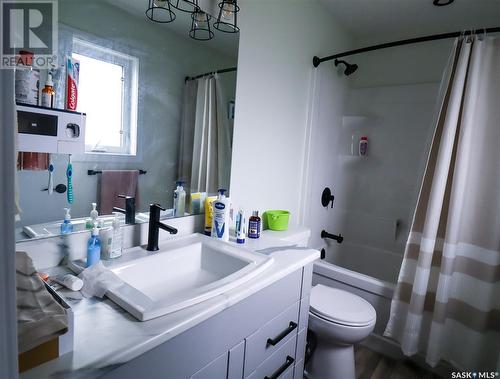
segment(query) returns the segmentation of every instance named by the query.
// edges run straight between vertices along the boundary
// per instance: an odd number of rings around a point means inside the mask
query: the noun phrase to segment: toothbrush
[[[54,164],[53,166],[52,160],[52,156],[50,156],[50,160],[48,169],[49,173],[48,186],[48,194],[51,195],[52,195],[54,187],[53,180]]]
[[[73,172],[72,171],[71,154],[69,157],[66,174],[67,178],[67,200],[69,204],[72,204],[74,200],[73,195],[72,176]]]

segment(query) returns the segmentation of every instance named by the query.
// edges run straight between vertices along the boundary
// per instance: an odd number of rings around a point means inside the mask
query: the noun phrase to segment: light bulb
[[[206,16],[204,12],[196,12],[195,15],[195,27],[197,28],[204,29],[206,26]]]
[[[153,3],[154,6],[157,7],[165,8],[166,6],[167,0],[154,0]]]
[[[224,3],[222,7],[222,17],[227,20],[233,19],[232,18],[235,10],[234,3],[230,2],[224,2]]]

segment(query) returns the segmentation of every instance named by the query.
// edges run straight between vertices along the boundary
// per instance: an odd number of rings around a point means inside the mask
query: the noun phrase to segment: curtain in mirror
[[[179,163],[179,177],[187,181],[186,186],[192,193],[199,192],[216,193],[219,188],[228,189],[230,178],[232,139],[231,127],[228,116],[228,102],[222,88],[220,77],[217,74],[195,80],[188,80],[185,85],[182,121],[182,130]]]

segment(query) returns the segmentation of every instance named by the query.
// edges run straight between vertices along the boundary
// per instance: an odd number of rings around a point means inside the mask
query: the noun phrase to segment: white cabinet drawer
[[[224,353],[206,366],[197,372],[193,375],[192,375],[191,379],[205,379],[209,378],[212,379],[227,379],[228,357],[228,353]]]
[[[299,308],[300,302],[296,302],[280,314],[260,328],[260,329],[248,337],[246,339],[245,362],[244,372],[246,376],[253,371],[260,364],[289,341],[297,335]]]
[[[247,379],[293,379],[294,366],[295,360],[295,355],[296,335],[290,339],[260,365],[255,370],[252,374],[247,377]]]

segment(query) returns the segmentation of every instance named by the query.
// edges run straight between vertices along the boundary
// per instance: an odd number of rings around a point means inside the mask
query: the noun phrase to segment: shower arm
[[[321,237],[322,239],[326,238],[336,240],[338,244],[342,243],[344,238],[343,237],[341,234],[337,235],[329,233],[324,230],[322,230],[321,233]]]

